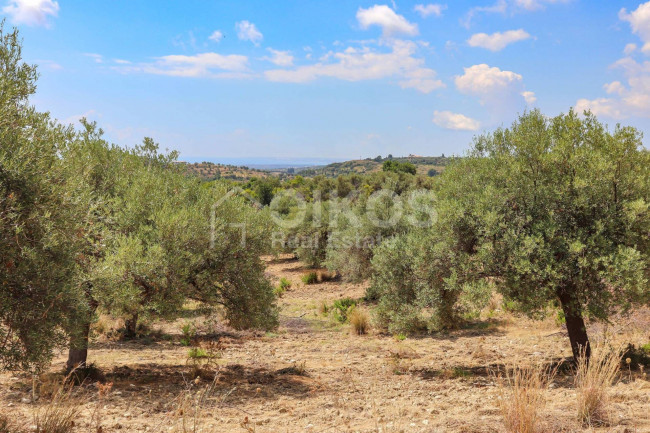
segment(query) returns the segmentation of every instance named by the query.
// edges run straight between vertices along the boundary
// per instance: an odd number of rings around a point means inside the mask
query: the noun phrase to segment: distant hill
[[[407,157],[385,158],[380,158],[357,160],[353,160],[342,162],[329,164],[324,166],[318,166],[301,169],[296,169],[295,173],[307,177],[312,177],[318,175],[323,175],[329,177],[336,177],[343,174],[353,174],[351,173],[364,174],[383,170],[382,169],[383,162],[388,159],[400,162],[409,162],[415,165],[417,169],[417,173],[425,175],[434,173],[430,170],[434,170],[438,173],[442,172],[451,159],[444,156],[434,156],[430,157],[418,156],[409,156]]]
[[[378,157],[373,159],[353,160],[320,166],[305,167],[264,169],[224,164],[218,164],[209,162],[193,163],[179,162],[187,167],[188,172],[198,176],[204,180],[227,179],[239,181],[246,181],[254,177],[260,177],[275,176],[281,178],[290,178],[297,174],[306,177],[321,175],[328,177],[335,177],[345,174],[366,174],[382,170],[383,161],[390,159],[400,162],[410,162],[416,166],[418,174],[431,175],[442,172],[452,159],[444,156],[434,156],[430,157],[418,156],[409,156],[407,157],[385,158]]]
[[[249,180],[254,177],[265,177],[273,175],[274,173],[270,171],[242,166],[219,164],[209,162],[193,163],[179,162],[179,164],[184,164],[190,174],[194,174],[207,181],[218,179],[227,179],[241,181]]]

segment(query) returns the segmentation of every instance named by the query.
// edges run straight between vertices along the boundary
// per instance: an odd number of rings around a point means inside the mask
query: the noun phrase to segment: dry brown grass
[[[621,348],[616,349],[604,344],[593,348],[589,361],[584,355],[579,358],[576,371],[575,384],[578,397],[578,418],[580,422],[588,426],[609,424],[609,405],[608,390],[619,373],[621,358]]]
[[[52,399],[46,404],[37,409],[34,415],[34,431],[37,433],[69,433],[73,431],[75,421],[79,415],[81,404],[80,400],[74,394],[73,386],[62,384],[58,391],[54,393]]]
[[[370,321],[369,316],[367,312],[359,308],[353,308],[348,314],[348,320],[352,326],[352,332],[357,335],[366,335],[370,327]]]
[[[214,395],[216,377],[210,384],[202,387],[199,377],[187,384],[186,389],[175,399],[175,409],[173,413],[173,418],[172,425],[168,430],[173,433],[215,433],[218,431],[213,425],[206,425],[206,418],[213,414],[207,408],[209,402]]]
[[[546,403],[545,392],[548,385],[554,378],[556,370],[550,370],[538,364],[529,366],[520,367],[516,366],[510,372],[506,370],[504,378],[498,379],[500,400],[499,407],[506,429],[510,433],[537,433],[542,431],[540,414]]]

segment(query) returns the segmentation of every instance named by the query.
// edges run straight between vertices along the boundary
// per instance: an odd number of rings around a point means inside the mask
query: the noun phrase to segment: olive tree
[[[35,68],[22,62],[20,42],[16,30],[8,34],[0,24],[0,160],[0,363],[4,368],[31,370],[44,366],[51,357],[54,349],[64,342],[67,330],[75,326],[77,318],[84,315],[85,303],[77,281],[77,256],[81,230],[76,213],[76,197],[69,195],[65,187],[65,170],[59,155],[74,135],[73,130],[56,125],[47,114],[37,112],[29,103],[28,97],[35,92],[37,74]]]
[[[255,327],[268,329],[275,326],[277,318],[271,286],[264,276],[264,268],[259,256],[268,250],[268,217],[239,198],[229,196],[226,188],[217,183],[205,186],[196,178],[185,175],[175,163],[176,153],[162,154],[151,138],[130,151],[105,143],[97,126],[82,122],[85,129],[64,155],[70,170],[70,183],[78,187],[77,194],[89,198],[88,208],[95,210],[86,214],[91,230],[86,231],[88,259],[84,270],[87,301],[91,313],[98,308],[125,319],[125,337],[134,338],[139,317],[175,317],[187,299],[199,300],[210,306],[223,305],[226,317],[232,326],[240,328]],[[88,333],[92,317],[89,313],[84,325],[72,334],[68,363],[69,370],[87,362]]]
[[[642,146],[641,135],[635,128],[618,126],[611,132],[589,112],[581,116],[573,111],[549,119],[537,111],[532,111],[519,117],[510,128],[502,128],[477,138],[469,155],[447,169],[440,177],[439,196],[455,202],[455,216],[449,222],[457,221],[465,229],[461,240],[480,258],[484,266],[475,278],[492,277],[505,297],[514,301],[521,310],[533,316],[541,312],[552,302],[562,308],[574,358],[591,352],[584,318],[606,320],[614,314],[627,312],[633,305],[647,303],[649,298],[648,283],[650,268],[650,156]]]

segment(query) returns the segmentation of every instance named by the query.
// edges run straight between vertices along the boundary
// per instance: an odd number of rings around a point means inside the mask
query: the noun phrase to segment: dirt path
[[[217,432],[451,432],[489,432],[502,430],[497,404],[498,390],[489,369],[516,361],[570,356],[567,337],[552,321],[534,322],[495,313],[495,317],[477,327],[432,337],[399,339],[374,333],[364,336],[352,335],[348,327],[318,313],[321,302],[331,304],[337,297],[363,297],[365,286],[331,282],[306,286],[299,280],[305,270],[299,262],[287,259],[268,262],[268,272],[271,279],[288,278],[293,284],[280,300],[281,325],[277,332],[265,334],[241,333],[220,329],[218,373],[213,392],[205,407],[203,425]],[[194,321],[200,330],[206,326],[204,317],[197,317],[159,325],[163,337],[150,342],[122,343],[95,343],[88,359],[104,372],[114,389],[99,403],[95,388],[87,388],[78,425],[81,431],[87,431],[91,412],[99,406],[105,432],[171,431],[173,421],[178,418],[178,396],[188,389],[194,395],[210,382],[211,373],[205,373],[198,383],[193,382],[187,362],[188,348],[180,345],[180,326],[187,320]],[[612,390],[617,426],[586,431],[650,431],[650,383],[634,377],[616,385]],[[567,378],[560,377],[549,391],[544,417],[547,423],[574,428],[575,394]],[[3,375],[0,409],[26,414],[31,410],[28,379]],[[647,324],[639,328],[627,327],[625,339],[649,340]],[[62,356],[56,359],[51,371],[60,370],[65,360]],[[200,344],[207,349],[210,339]]]

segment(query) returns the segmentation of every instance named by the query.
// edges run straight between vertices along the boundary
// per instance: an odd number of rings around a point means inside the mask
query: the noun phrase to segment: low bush
[[[308,285],[315,284],[318,282],[318,276],[316,272],[311,272],[304,274],[301,278],[301,279],[303,283]]]
[[[280,279],[279,286],[277,286],[283,290],[288,290],[291,286],[292,285],[290,281],[286,278],[283,277]]]
[[[332,307],[335,317],[339,322],[344,323],[348,320],[348,315],[357,305],[357,301],[351,298],[340,298],[342,299],[335,300]]]

